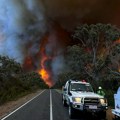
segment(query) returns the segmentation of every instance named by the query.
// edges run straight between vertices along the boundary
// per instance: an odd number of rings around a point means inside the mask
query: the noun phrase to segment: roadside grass
[[[22,89],[18,91],[14,88],[9,89],[11,90],[0,91],[0,105],[4,104],[9,101],[13,101],[18,99],[31,93],[33,93],[39,89],[41,89],[39,87],[37,88],[33,90],[34,89],[24,90]]]
[[[111,106],[109,107],[114,108],[114,96],[115,92],[111,90],[105,90],[106,96],[108,102],[108,106]]]

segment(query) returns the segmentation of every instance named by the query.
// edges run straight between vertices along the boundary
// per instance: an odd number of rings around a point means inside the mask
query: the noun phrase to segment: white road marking
[[[50,120],[53,120],[53,114],[52,105],[53,107],[52,102],[52,94],[50,89]]]
[[[23,107],[36,98],[44,92],[46,91],[44,89],[42,92],[30,100],[28,101],[24,104],[9,114],[0,120],[4,120],[10,116]]]

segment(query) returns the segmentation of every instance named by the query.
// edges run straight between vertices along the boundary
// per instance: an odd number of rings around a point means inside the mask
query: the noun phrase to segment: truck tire
[[[99,112],[99,113],[98,117],[102,119],[106,119],[106,111],[103,111]]]
[[[106,119],[106,111],[102,111],[101,115],[103,119]]]
[[[74,118],[75,114],[75,112],[74,108],[71,107],[73,106],[69,105],[69,118],[72,119]]]
[[[62,102],[64,107],[67,107],[66,99],[65,101],[63,97],[62,98]]]

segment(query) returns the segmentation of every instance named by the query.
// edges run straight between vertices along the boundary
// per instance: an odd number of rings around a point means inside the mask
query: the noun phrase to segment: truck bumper
[[[106,111],[108,108],[108,106],[94,105],[87,105],[77,104],[73,104],[72,107],[77,110],[81,111],[94,112]]]

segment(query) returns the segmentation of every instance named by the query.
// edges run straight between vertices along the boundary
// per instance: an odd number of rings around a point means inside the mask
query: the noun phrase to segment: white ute
[[[99,95],[95,93],[94,92],[90,84],[86,82],[77,81],[73,80],[68,80],[63,88],[62,93],[62,98],[63,104],[64,106],[68,106],[69,108],[69,116],[70,118],[74,118],[75,113],[76,109],[77,111],[92,112],[96,113],[100,117],[104,119],[105,117],[106,119],[106,111],[108,107],[107,101],[104,97]]]
[[[117,93],[118,94],[114,94],[115,107],[116,108],[112,110],[112,112],[115,116],[115,118],[120,118],[120,88],[119,86]]]

